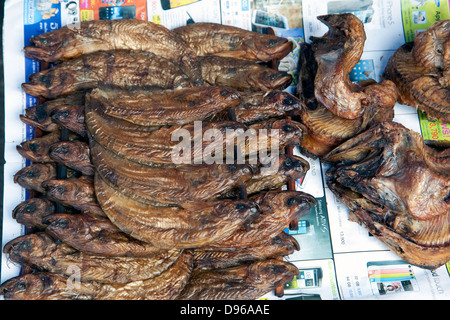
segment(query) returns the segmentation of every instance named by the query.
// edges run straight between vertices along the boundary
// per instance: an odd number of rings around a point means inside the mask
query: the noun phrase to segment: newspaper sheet
[[[292,73],[294,80],[287,90],[292,92],[296,86],[298,56],[301,45],[312,36],[321,36],[327,29],[316,17],[328,13],[351,12],[363,21],[367,35],[367,39],[363,56],[350,75],[352,82],[371,78],[379,80],[389,58],[400,45],[414,39],[415,34],[426,28],[439,19],[449,19],[449,0],[345,0],[341,1],[293,0],[22,0],[6,0],[5,7],[3,47],[5,80],[5,150],[2,246],[26,231],[10,215],[16,205],[28,197],[27,192],[13,182],[12,176],[27,163],[17,154],[16,145],[33,137],[33,128],[23,124],[19,119],[25,108],[36,105],[36,99],[23,93],[20,86],[30,74],[40,70],[40,64],[25,57],[22,50],[32,36],[56,29],[67,24],[87,20],[133,18],[148,20],[162,24],[170,29],[193,22],[216,22],[264,33],[269,26],[280,36],[289,38],[294,44],[292,52],[280,62],[279,69]],[[294,236],[300,244],[301,250],[285,258],[299,267],[299,275],[284,286],[284,293],[281,297],[271,293],[260,298],[277,300],[340,299],[450,299],[450,264],[433,271],[410,265],[401,260],[362,227],[348,220],[348,210],[326,186],[324,175],[328,167],[319,160],[308,158],[295,149],[295,153],[309,160],[311,168],[304,180],[296,182],[297,189],[310,193],[317,199],[317,204],[309,214],[298,220],[298,230],[285,230]],[[427,140],[450,141],[450,124],[428,121],[425,116],[409,106],[396,104],[394,120],[419,133]],[[2,253],[1,266],[1,282],[19,274],[21,269],[8,261],[6,256]]]

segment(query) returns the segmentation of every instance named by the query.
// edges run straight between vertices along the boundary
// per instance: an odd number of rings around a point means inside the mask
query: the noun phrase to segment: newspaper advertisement
[[[5,79],[5,150],[2,245],[25,232],[24,228],[13,219],[11,214],[15,206],[29,197],[27,192],[13,181],[13,175],[28,163],[15,151],[18,144],[33,137],[33,128],[22,123],[19,117],[27,107],[36,105],[36,98],[25,94],[21,89],[21,85],[29,75],[40,70],[40,63],[24,57],[23,48],[33,36],[60,28],[65,25],[87,20],[132,18],[146,20],[163,25],[170,29],[196,22],[215,22],[263,33],[270,27],[279,36],[289,38],[293,44],[293,50],[280,61],[279,69],[293,74],[293,82],[286,90],[292,93],[296,88],[299,54],[302,44],[309,41],[311,36],[322,36],[328,29],[316,17],[332,13],[352,12],[364,23],[367,38],[361,59],[349,75],[352,81],[372,79],[380,81],[384,69],[391,55],[404,43],[412,41],[417,33],[425,29],[437,20],[450,18],[449,0],[330,0],[326,1],[308,0],[25,0],[17,1],[7,0],[5,4],[3,51]],[[269,293],[260,298],[270,300],[435,299],[450,299],[450,263],[432,271],[411,265],[403,261],[357,223],[349,221],[348,209],[333,194],[325,184],[327,165],[316,159],[309,158],[296,149],[294,153],[308,160],[310,168],[304,180],[296,182],[296,188],[314,196],[318,201],[309,214],[299,219],[296,230],[285,229],[300,243],[300,250],[285,258],[297,266],[300,272],[294,279],[284,285],[282,295]],[[414,108],[396,103],[394,120],[419,133],[427,140],[443,142],[450,141],[450,125],[429,120]],[[9,262],[6,255],[2,253],[1,264],[1,282],[20,274],[20,267]]]

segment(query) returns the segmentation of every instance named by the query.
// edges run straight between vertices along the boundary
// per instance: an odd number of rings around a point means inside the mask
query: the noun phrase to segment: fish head
[[[289,54],[293,48],[293,43],[286,38],[268,35],[250,38],[245,42],[252,54],[256,60],[263,61],[269,61],[275,59],[280,59],[284,57]]]
[[[55,250],[57,246],[55,242],[46,233],[40,232],[41,233],[27,234],[29,235],[20,236],[10,241],[4,246],[3,251],[6,254],[8,254],[10,260],[20,264],[33,263],[33,259],[37,259],[42,258],[48,256]]]
[[[306,193],[299,191],[269,191],[267,192],[263,192],[251,198],[256,201],[261,208],[262,212],[266,213],[270,213],[274,212],[278,210],[285,210],[286,214],[290,217],[289,221],[296,219],[309,213],[311,209],[316,203],[316,199],[312,196]]]
[[[268,68],[259,68],[250,74],[250,81],[255,88],[262,89],[267,91],[276,90],[282,90],[288,87],[292,81],[292,77],[289,73]]]
[[[18,171],[14,176],[14,182],[26,188],[30,188],[40,192],[44,191],[40,183],[46,180],[56,178],[56,167],[52,164],[46,164],[36,163],[25,167]]]
[[[279,112],[285,113],[296,110],[300,109],[302,103],[300,99],[289,93],[284,91],[280,91],[276,90],[277,91],[272,91],[268,93],[264,96],[264,101],[268,104],[273,105],[275,109]]]
[[[83,232],[84,229],[86,229],[85,222],[83,219],[77,219],[78,214],[54,214],[49,216],[48,216],[43,219],[43,223],[47,225],[46,232],[52,236],[59,239],[63,239],[67,235],[73,235],[74,232]]]
[[[292,236],[284,232],[281,232],[281,233],[271,239],[271,245],[280,248],[280,250],[284,250],[285,254],[285,255],[289,255],[293,253],[300,250],[300,246],[297,240]]]
[[[276,121],[271,122],[270,127],[270,133],[271,139],[275,139],[274,138],[273,134],[278,134],[279,144],[280,147],[284,147],[287,144],[298,144],[302,138],[303,134],[306,130],[302,124],[298,122],[287,119],[274,120]]]
[[[42,218],[55,212],[55,208],[54,204],[50,200],[43,198],[34,197],[24,201],[20,203],[13,209],[12,213],[12,217],[18,222],[27,226],[32,227],[40,226]]]
[[[44,299],[57,291],[57,286],[65,286],[66,282],[64,278],[56,274],[44,272],[39,272],[35,273],[30,273],[9,279],[0,286],[0,295],[3,295],[6,300],[31,300],[29,299],[38,300]]]
[[[294,265],[288,262],[276,259],[267,259],[267,260],[255,262],[250,265],[247,270],[247,278],[249,282],[256,286],[271,283],[274,288],[280,286],[289,281],[293,279],[293,277],[299,273],[298,268]]]

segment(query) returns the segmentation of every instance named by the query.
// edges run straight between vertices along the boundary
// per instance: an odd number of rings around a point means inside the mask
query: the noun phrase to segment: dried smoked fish
[[[228,57],[210,56],[199,57],[202,73],[203,80],[210,85],[221,86],[228,86],[240,90],[263,91],[282,90],[289,86],[292,81],[292,76],[286,72],[276,70],[251,61]]]
[[[120,90],[108,88],[98,89],[93,90],[89,96],[89,103],[94,105],[94,107],[100,109],[107,115],[125,120],[139,125],[150,126],[180,125],[203,120],[219,112],[234,106],[239,102],[239,95],[238,91],[228,87],[222,86],[199,86],[172,90],[167,90],[149,91],[140,89]]]
[[[51,115],[51,120],[55,123],[62,127],[67,129],[79,135],[84,138],[87,138],[87,130],[85,122],[85,105],[61,105],[54,109]]]
[[[111,221],[126,233],[135,238],[152,244],[157,247],[164,248],[188,248],[199,247],[227,236],[239,229],[244,227],[259,217],[259,210],[256,204],[249,200],[220,200],[202,201],[184,204],[180,207],[155,207],[132,199],[112,188],[101,177],[96,177],[95,183],[98,200]]]
[[[273,35],[263,34],[228,25],[224,25],[216,23],[195,23],[176,28],[172,31],[177,34],[195,51],[198,56],[209,55],[213,55],[238,58],[260,61],[267,61],[280,59],[286,56],[292,50],[293,44],[286,38],[278,37]]]
[[[52,100],[48,100],[43,103],[36,106],[29,107],[25,109],[25,114],[18,115],[22,122],[29,125],[42,130],[42,131],[49,132],[57,130],[60,128],[58,124],[53,122],[51,117],[53,110],[60,106],[67,105],[71,105],[80,106],[84,105],[84,100],[85,92],[81,91],[68,96],[60,97]]]
[[[112,51],[97,52],[86,54],[72,60],[65,61],[50,68],[30,75],[28,83],[23,83],[22,88],[25,92],[33,96],[51,99],[63,95],[71,94],[77,91],[96,88],[100,82],[120,87],[135,86],[156,86],[169,89],[188,87],[192,86],[192,82],[179,66],[164,58],[148,52],[128,50],[116,50]]]
[[[228,248],[244,248],[251,245],[255,245],[265,241],[270,238],[275,236],[288,227],[290,222],[300,217],[309,213],[311,208],[316,204],[315,198],[308,194],[298,191],[270,191],[259,193],[249,198],[258,204],[263,214],[256,220],[246,229],[242,229],[227,237],[208,245],[209,248],[219,248],[223,249]]]
[[[287,282],[292,280],[294,276],[298,274],[298,268],[291,263],[276,259],[268,259],[249,264],[245,264],[234,267],[207,271],[197,270],[194,269],[190,278],[186,286],[177,298],[180,300],[241,300],[256,299]]]
[[[83,21],[79,23],[65,26],[59,29],[36,36],[30,39],[30,45],[24,48],[25,54],[32,59],[49,62],[55,62],[75,58],[92,52],[124,49],[138,51],[146,51],[165,58],[181,66],[182,70],[197,84],[201,84],[201,76],[195,52],[176,34],[172,32],[162,25],[143,20],[131,19],[117,19],[115,20],[97,20]]]
[[[331,151],[323,160],[332,163],[326,174],[328,178],[327,184],[339,199],[349,207],[351,219],[366,227],[368,231],[388,246],[391,250],[408,263],[431,269],[437,268],[450,260],[450,179],[450,153],[448,149],[439,152],[425,145],[420,134],[408,129],[396,122],[383,122],[347,141]]]
[[[290,255],[296,251],[300,250],[299,244],[295,238],[282,231],[280,234],[260,244],[232,250],[218,250],[203,248],[198,248],[193,250],[194,256],[194,268],[198,270],[210,270],[226,268],[248,263],[264,260],[270,258],[277,258]]]
[[[14,182],[18,184],[24,188],[29,190],[33,190],[41,193],[45,193],[45,190],[41,184],[45,181],[56,178],[57,174],[56,168],[55,164],[51,163],[35,163],[21,169],[13,176]]]
[[[103,212],[99,206],[95,194],[93,177],[82,176],[80,177],[70,177],[66,179],[48,179],[42,182],[42,186],[48,199],[76,209],[82,212],[92,213],[97,215],[104,216]]]
[[[30,160],[31,162],[44,163],[53,161],[50,157],[49,152],[50,146],[55,143],[61,140],[61,134],[60,130],[56,130],[45,135],[33,138],[29,140],[23,142],[19,145],[16,146],[16,149],[19,154],[26,159]]]
[[[153,205],[179,205],[185,202],[194,201],[203,201],[219,197],[223,193],[240,185],[251,177],[251,169],[246,165],[224,164],[198,165],[181,165],[173,167],[159,167],[143,165],[117,156],[97,144],[91,144],[91,150],[93,163],[99,175],[116,189],[134,199]]]
[[[297,111],[301,105],[301,101],[293,95],[284,91],[273,91],[269,92],[261,91],[241,91],[240,94],[241,98],[239,104],[234,109],[235,116],[237,121],[248,125],[271,118],[277,117],[279,118],[287,115],[288,113]],[[212,120],[221,120],[228,119],[228,115],[223,112],[212,117]]]
[[[13,209],[12,216],[17,222],[24,225],[29,228],[36,229],[45,229],[46,225],[42,223],[42,219],[56,212],[56,208],[55,203],[51,201],[44,197],[33,197],[28,199],[21,202]]]
[[[51,145],[49,152],[49,156],[52,160],[63,164],[72,169],[80,172],[84,175],[91,176],[94,174],[94,167],[91,160],[90,155],[90,149],[88,143],[83,141],[77,140],[71,141],[59,141]]]
[[[73,277],[69,278],[58,274],[47,272],[39,272],[21,275],[10,279],[4,282],[0,287],[0,295],[3,295],[6,300],[172,300],[177,297],[186,284],[190,276],[192,268],[192,253],[185,251],[181,255],[167,270],[156,277],[150,279],[134,281],[123,284],[106,284],[94,281],[77,281]]]
[[[161,250],[160,253],[150,257],[108,257],[97,255],[88,254],[77,250],[63,243],[57,242],[44,232],[39,232],[20,236],[12,240],[5,244],[3,251],[12,262],[22,265],[30,265],[35,269],[60,274],[69,277],[75,277],[81,281],[97,281],[101,283],[125,283],[133,281],[149,279],[159,275],[166,270],[179,258],[182,251],[178,250]]]
[[[151,257],[160,254],[161,250],[150,244],[143,242],[131,237],[123,232],[106,217],[101,217],[96,215],[84,214],[55,214],[44,218],[43,223],[47,224],[46,232],[53,237],[82,252],[97,255],[111,257]]]
[[[150,165],[169,165],[186,163],[212,163],[217,159],[223,161],[219,154],[216,154],[212,151],[222,151],[222,156],[226,156],[226,146],[235,144],[235,139],[247,128],[238,122],[226,121],[192,123],[180,126],[151,127],[135,125],[123,120],[105,115],[91,104],[86,107],[86,125],[89,130],[90,139],[117,155],[135,162]],[[208,132],[212,133],[216,139],[205,139]]]

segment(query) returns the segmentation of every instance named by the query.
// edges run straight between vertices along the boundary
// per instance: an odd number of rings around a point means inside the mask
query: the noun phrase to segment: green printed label
[[[445,141],[450,142],[450,123],[441,123],[437,121],[431,121],[426,118],[426,115],[419,110],[418,112],[419,116],[420,123],[422,135],[424,140],[428,140],[440,142],[444,142]]]
[[[413,41],[416,33],[423,31],[429,27],[435,22],[441,20],[450,18],[449,9],[449,0],[402,0],[401,3],[403,25],[405,37],[405,41],[409,42]]]

